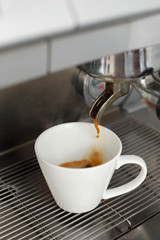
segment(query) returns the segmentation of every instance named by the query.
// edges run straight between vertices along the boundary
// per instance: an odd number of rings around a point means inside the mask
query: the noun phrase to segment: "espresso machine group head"
[[[159,101],[160,93],[160,55],[160,45],[156,45],[154,46],[127,51],[122,53],[108,56],[102,58],[82,65],[80,67],[83,71],[92,77],[102,81],[106,82],[104,91],[100,95],[93,104],[90,111],[90,116],[98,121],[99,121],[107,108],[120,97],[126,95],[130,89],[130,85],[136,88],[140,92],[142,96],[150,102],[156,105],[157,116],[160,117],[160,99]]]

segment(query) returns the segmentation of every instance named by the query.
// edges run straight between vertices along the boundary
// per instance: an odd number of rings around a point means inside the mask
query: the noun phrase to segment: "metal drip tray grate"
[[[123,144],[123,154],[136,154],[140,156],[146,161],[148,169],[148,174],[144,183],[134,191],[119,197],[108,200],[102,201],[100,205],[92,211],[84,214],[72,214],[59,209],[49,191],[35,158],[20,162],[1,170],[0,188],[1,196],[1,240],[15,239],[36,240],[58,239],[62,240],[81,239],[114,239],[120,236],[147,219],[160,210],[160,205],[159,203],[160,197],[160,135],[156,131],[131,117],[128,117],[109,126],[121,139]],[[115,173],[110,186],[114,187],[119,185],[125,183],[135,177],[139,171],[137,167],[128,165],[119,170]]]

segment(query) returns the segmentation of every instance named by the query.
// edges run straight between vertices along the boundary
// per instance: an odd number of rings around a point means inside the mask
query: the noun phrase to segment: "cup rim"
[[[100,128],[104,128],[105,129],[115,136],[119,143],[119,150],[115,156],[111,159],[108,160],[108,161],[97,166],[95,166],[88,168],[69,168],[57,165],[56,165],[53,163],[48,162],[47,160],[43,159],[43,156],[37,151],[38,147],[38,144],[42,136],[47,134],[50,131],[55,128],[61,127],[65,125],[65,126],[80,125],[93,125],[93,123],[83,122],[67,122],[69,123],[64,123],[53,126],[47,129],[40,134],[35,141],[34,148],[38,162],[39,160],[49,165],[50,166],[60,169],[62,169],[66,171],[91,171],[91,169],[100,168],[107,164],[109,162],[113,160],[119,156],[121,155],[122,149],[122,143],[120,139],[117,135],[116,133],[115,133],[111,130],[106,127],[99,125]]]

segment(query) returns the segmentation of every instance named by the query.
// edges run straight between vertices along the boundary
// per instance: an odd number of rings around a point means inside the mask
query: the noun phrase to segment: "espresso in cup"
[[[59,166],[63,167],[72,168],[85,168],[97,166],[102,164],[103,162],[103,153],[99,151],[98,151],[93,148],[90,154],[89,159],[84,159],[77,161],[79,160],[75,161],[65,162],[59,165]]]

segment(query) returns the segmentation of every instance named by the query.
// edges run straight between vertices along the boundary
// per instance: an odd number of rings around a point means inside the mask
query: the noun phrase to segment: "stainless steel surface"
[[[148,47],[135,50],[131,50],[126,52],[114,55],[103,57],[100,59],[81,65],[80,68],[93,77],[104,81],[115,82],[122,82],[127,81],[131,82],[144,77],[145,76],[157,71],[160,69],[160,63],[159,59],[160,53],[160,45],[156,45],[154,46]]]
[[[85,102],[90,108],[92,105],[102,92],[104,91],[106,83],[103,81],[98,80],[89,76],[89,75],[82,71],[80,71],[79,75],[74,80],[75,89],[78,96],[79,95],[83,101],[84,99],[85,101]]]
[[[75,87],[72,82],[76,78],[80,71],[76,68],[72,68],[43,78],[35,79],[27,82],[3,89],[0,89],[0,154],[2,154],[9,149],[16,147],[27,142],[31,141],[37,137],[41,132],[50,127],[57,124],[65,122],[76,121],[80,120],[82,116],[84,117],[88,117],[89,109],[84,102],[82,102],[75,91]]]
[[[155,233],[159,232],[160,212],[150,219],[149,220],[142,224],[132,231],[131,231],[126,235],[119,239],[122,240],[140,240],[148,240],[146,239],[158,240],[160,239],[160,235],[158,234],[157,236]]]
[[[158,101],[158,100],[160,97],[160,75],[159,78],[159,85],[157,80],[156,82],[155,80],[151,75],[149,76],[148,76],[144,79],[143,80],[132,83],[132,87],[133,85],[140,93],[143,97],[151,103],[155,104],[156,105]],[[158,80],[158,77],[157,78]]]
[[[96,119],[99,123],[101,120],[101,119],[105,112],[108,107],[119,98],[129,93],[130,87],[131,86],[127,83],[106,83],[105,89],[103,93],[99,96],[92,106],[90,110],[90,116],[94,119]]]
[[[121,138],[123,145],[123,154],[136,154],[145,159],[148,169],[148,174],[144,183],[135,190],[127,194],[108,200],[102,201],[100,205],[92,211],[84,214],[74,214],[68,213],[62,210],[57,206],[52,197],[39,168],[37,161],[34,157],[29,158],[25,158],[29,152],[31,156],[33,152],[33,144],[27,145],[18,151],[4,155],[0,158],[1,194],[1,240],[16,239],[42,239],[70,239],[81,239],[113,239],[118,238],[125,239],[126,233],[134,231],[135,227],[144,222],[160,211],[160,151],[160,134],[152,128],[136,118],[131,116],[125,117],[111,124],[107,123],[110,117],[104,116],[107,120],[104,124],[114,131]],[[139,168],[132,166],[125,166],[116,172],[109,187],[115,187],[128,181],[137,175]],[[160,237],[160,229],[157,228],[155,235]],[[117,114],[113,112],[112,119],[117,119]],[[3,163],[3,158],[10,163],[5,165]],[[154,239],[152,235],[150,239]],[[21,155],[24,155],[22,160]]]

